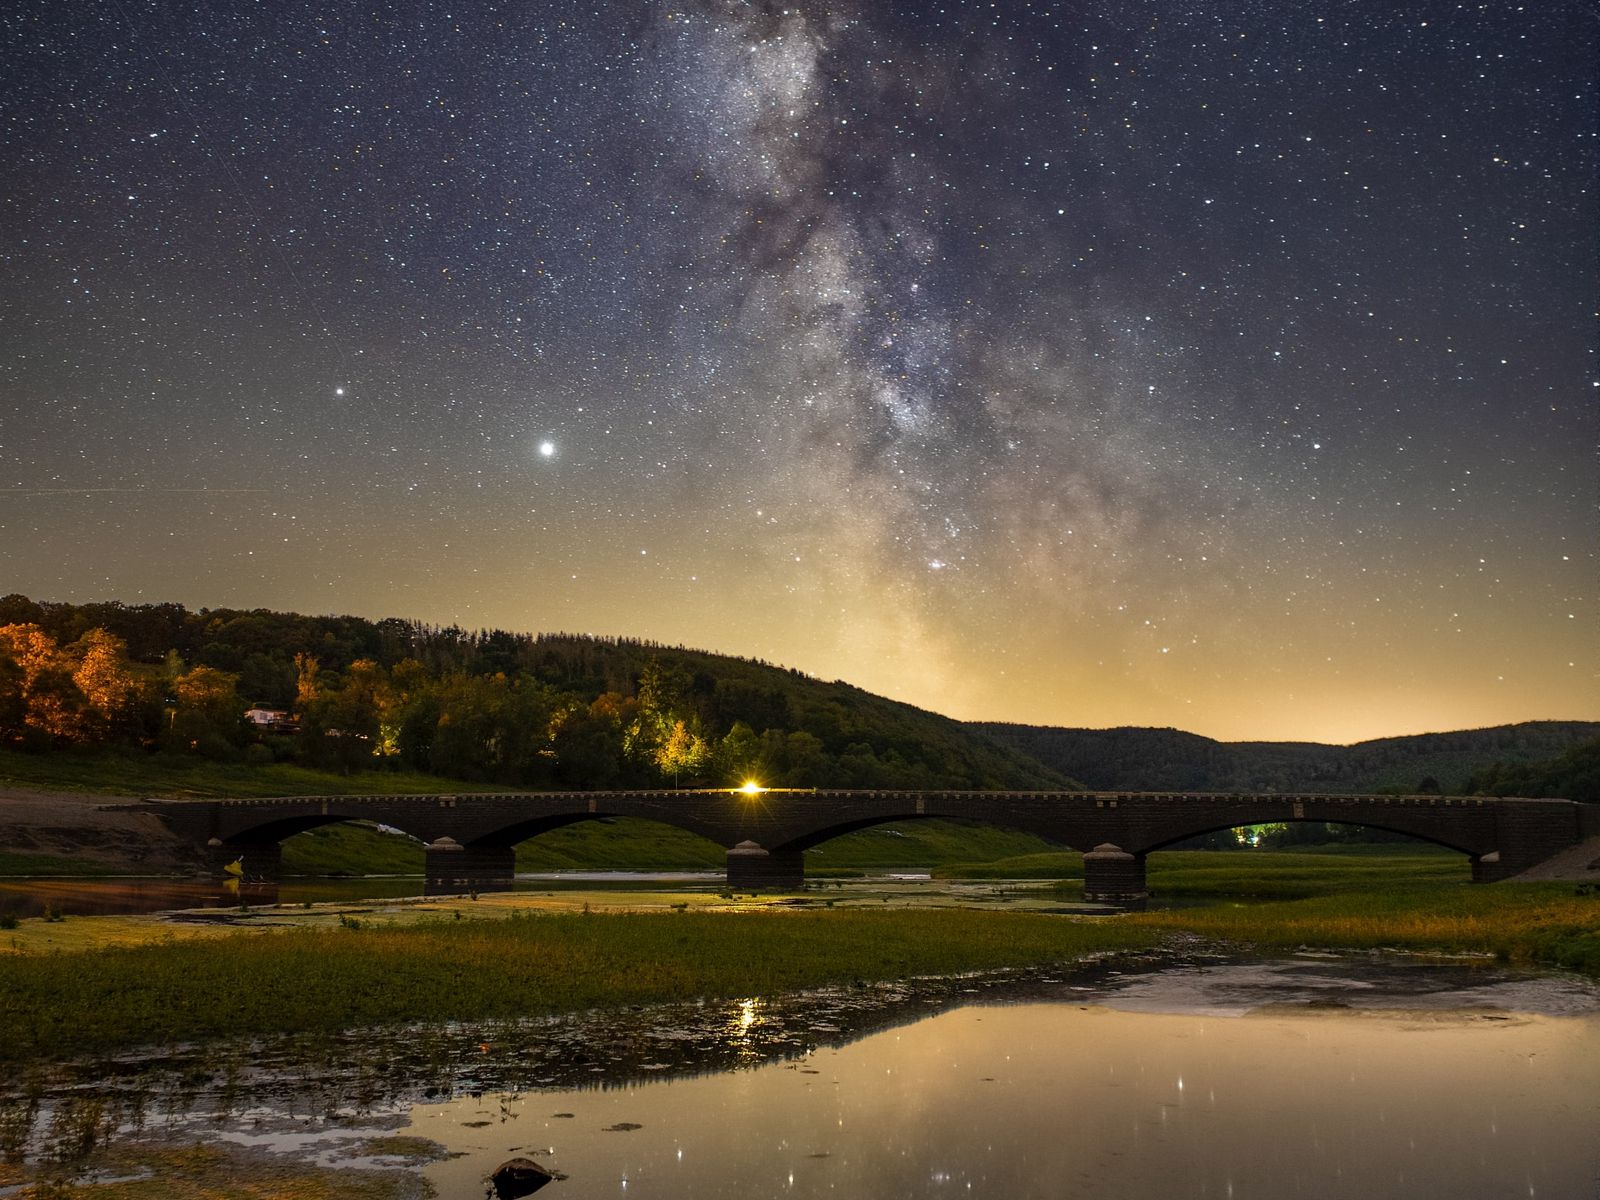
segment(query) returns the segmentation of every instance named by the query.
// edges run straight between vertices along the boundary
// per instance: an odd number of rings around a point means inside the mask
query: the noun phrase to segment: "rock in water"
[[[516,1200],[534,1193],[550,1182],[566,1178],[561,1173],[550,1171],[529,1158],[517,1157],[508,1160],[495,1169],[488,1178],[490,1189],[487,1194],[498,1200]]]

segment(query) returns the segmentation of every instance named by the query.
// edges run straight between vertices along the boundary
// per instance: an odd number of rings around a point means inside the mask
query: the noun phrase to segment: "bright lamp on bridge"
[[[753,780],[747,780],[738,788],[734,790],[747,796],[756,796],[769,790]]]

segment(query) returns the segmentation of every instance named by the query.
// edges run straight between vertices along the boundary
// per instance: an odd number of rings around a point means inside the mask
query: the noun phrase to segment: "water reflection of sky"
[[[532,1156],[570,1175],[549,1197],[640,1196],[1054,1197],[1585,1197],[1600,1169],[1600,986],[1589,980],[1493,967],[1310,955],[1261,964],[1197,952],[1184,958],[1120,959],[1066,973],[1009,972],[561,1016],[175,1048],[143,1061],[65,1063],[26,1079],[0,1080],[0,1152],[9,1128],[34,1161],[62,1159],[92,1106],[101,1143],[135,1137],[224,1143],[299,1163],[425,1170],[443,1196],[480,1196],[483,1175],[514,1154]],[[404,1131],[420,1151],[371,1140]],[[423,1167],[431,1152],[462,1156]]]
[[[686,1197],[814,1196],[1160,1197],[1561,1197],[1587,1196],[1600,1169],[1600,1147],[1591,1139],[1600,1100],[1600,1018],[1434,1011],[1425,1018],[1321,1011],[1241,1018],[1121,1012],[1094,1003],[962,1008],[794,1061],[706,1077],[649,1082],[623,1088],[472,1098],[416,1107],[406,1132],[436,1140],[465,1156],[426,1168],[441,1195],[471,1195],[485,1173],[513,1153],[531,1155],[571,1177],[548,1195]],[[754,1008],[736,1004],[729,1012],[734,1027],[756,1019]]]

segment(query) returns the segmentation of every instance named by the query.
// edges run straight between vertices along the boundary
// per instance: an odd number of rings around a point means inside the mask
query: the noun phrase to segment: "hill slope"
[[[48,757],[68,751],[133,747],[262,766],[288,761],[349,774],[397,768],[505,787],[574,788],[736,784],[751,776],[768,785],[885,788],[1062,788],[1073,784],[1038,761],[948,717],[757,661],[634,640],[432,627],[416,622],[219,609],[190,612],[182,606],[42,603],[14,595],[0,598],[0,742]],[[262,724],[242,720],[252,706]]]
[[[1030,726],[999,723],[974,723],[974,728],[995,741],[1036,758],[1050,768],[1078,779],[1089,789],[1176,791],[1296,791],[1340,793],[1435,790],[1448,793],[1466,791],[1472,776],[1496,763],[1529,763],[1556,758],[1574,746],[1600,736],[1600,722],[1530,722],[1475,730],[1379,739],[1343,746],[1316,743],[1222,742],[1177,730],[1131,727],[1097,730]]]

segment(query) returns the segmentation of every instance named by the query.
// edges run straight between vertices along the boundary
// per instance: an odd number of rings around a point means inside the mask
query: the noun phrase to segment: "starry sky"
[[[1170,725],[1221,738],[1339,740],[1530,719],[1600,717],[1597,599],[1596,20],[1586,3],[1114,0],[1108,3],[361,3],[21,0],[0,17],[0,589],[52,600],[164,601],[636,636],[761,658],[962,717],[1087,726]]]

